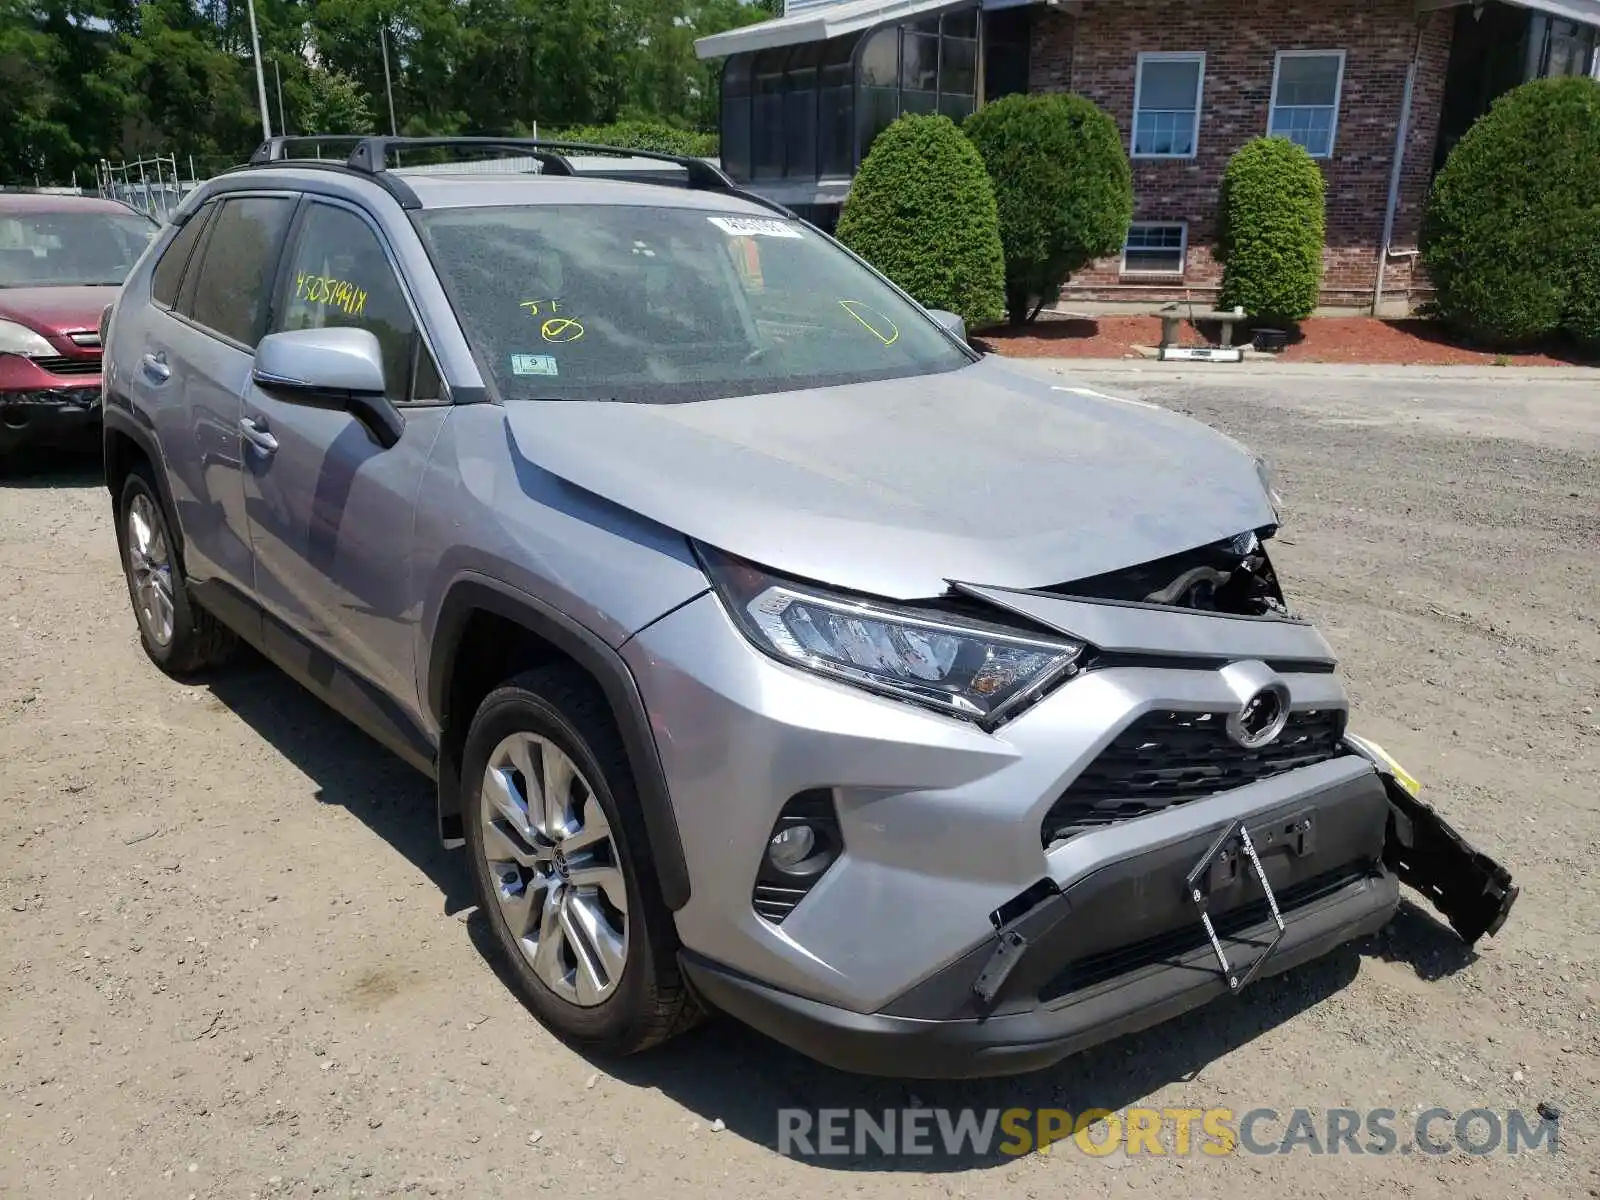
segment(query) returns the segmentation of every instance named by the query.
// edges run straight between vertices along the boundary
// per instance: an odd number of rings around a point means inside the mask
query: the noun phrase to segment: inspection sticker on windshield
[[[556,358],[550,355],[530,355],[520,354],[511,356],[511,365],[513,374],[519,376],[555,376],[559,374]]]
[[[731,236],[759,236],[799,239],[803,239],[803,234],[790,223],[780,220],[756,218],[721,217],[709,217],[710,222]]]

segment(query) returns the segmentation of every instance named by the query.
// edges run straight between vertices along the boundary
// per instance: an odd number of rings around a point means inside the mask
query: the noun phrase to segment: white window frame
[[[1341,110],[1343,77],[1345,72],[1347,51],[1341,49],[1278,51],[1275,57],[1271,90],[1269,94],[1269,113],[1267,127],[1267,136],[1282,136],[1273,134],[1276,113],[1279,108],[1277,93],[1281,64],[1285,58],[1336,58],[1338,63],[1332,109],[1328,148],[1326,154],[1316,154],[1306,151],[1315,159],[1327,160],[1334,156]],[[1291,108],[1320,106],[1285,106]]]
[[[1189,224],[1187,220],[1173,221],[1150,220],[1131,222],[1129,229],[1129,236],[1136,229],[1157,227],[1162,228],[1178,227],[1180,231],[1180,243],[1178,248],[1179,264],[1175,270],[1164,270],[1145,268],[1130,268],[1127,261],[1128,245],[1126,236],[1122,250],[1120,265],[1120,274],[1125,275],[1148,276],[1167,278],[1182,278],[1186,273]]]
[[[1203,51],[1178,51],[1174,52],[1139,52],[1136,61],[1135,91],[1129,148],[1130,158],[1158,160],[1165,159],[1192,160],[1198,155],[1207,54]],[[1146,62],[1196,62],[1199,67],[1196,85],[1195,106],[1191,140],[1191,151],[1187,153],[1142,153],[1136,151],[1141,108],[1143,68]]]

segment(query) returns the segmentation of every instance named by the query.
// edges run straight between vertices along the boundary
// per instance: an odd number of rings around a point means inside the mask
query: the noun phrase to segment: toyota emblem
[[[1281,735],[1287,721],[1289,710],[1289,696],[1283,685],[1275,683],[1261,688],[1247,699],[1238,711],[1227,718],[1227,733],[1234,742],[1244,749],[1258,749],[1271,744]]]

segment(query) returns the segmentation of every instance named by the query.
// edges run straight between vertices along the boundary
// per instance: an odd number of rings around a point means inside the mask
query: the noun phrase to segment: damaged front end
[[[1373,763],[1384,782],[1390,808],[1383,860],[1399,880],[1422,894],[1470,947],[1483,936],[1496,934],[1504,924],[1519,893],[1508,870],[1469,843],[1430,806],[1419,800],[1420,784],[1377,744],[1355,735],[1346,735],[1346,744]]]
[[[1519,893],[1508,870],[1465,840],[1435,809],[1419,800],[1420,786],[1381,746],[1347,731],[1345,704],[1309,706],[1292,692],[1334,672],[1333,652],[1310,625],[1290,614],[1265,546],[1276,527],[1264,527],[1200,548],[1091,578],[1023,591],[956,584],[958,592],[1086,642],[1083,670],[1153,667],[1220,672],[1240,705],[1234,711],[1149,711],[1120,731],[1069,785],[1046,817],[1041,840],[1051,854],[1113,827],[1256,783],[1358,756],[1371,764],[1380,782],[1335,803],[1323,792],[1301,809],[1281,808],[1262,818],[1237,819],[1200,841],[1191,836],[1125,893],[1109,890],[1104,876],[1059,888],[1050,880],[991,916],[997,934],[971,985],[973,1012],[997,1013],[1015,986],[1031,992],[1038,960],[1059,960],[1064,944],[1084,939],[1082,918],[1093,912],[1121,941],[1132,927],[1156,958],[1184,948],[1190,968],[1201,952],[1229,993],[1304,959],[1306,918],[1338,891],[1387,876],[1419,892],[1468,946],[1502,928]],[[1074,947],[1076,986],[1083,986],[1095,947]]]

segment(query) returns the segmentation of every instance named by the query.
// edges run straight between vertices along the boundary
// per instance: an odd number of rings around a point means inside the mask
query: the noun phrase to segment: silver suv
[[[441,836],[467,848],[481,904],[528,1006],[556,1033],[592,1050],[635,1052],[720,1009],[825,1062],[873,1074],[968,1076],[1022,1071],[1232,992],[1384,925],[1403,881],[1418,886],[1468,942],[1499,927],[1515,895],[1508,873],[1455,836],[1383,751],[1346,733],[1347,700],[1326,641],[1287,610],[1266,549],[1280,519],[1263,464],[1235,442],[1173,412],[1028,378],[969,348],[957,318],[924,310],[843,247],[701,162],[547,143],[448,144],[369,138],[341,164],[298,160],[284,140],[197,191],[130,275],[106,330],[105,465],[133,607],[148,656],[178,676],[222,664],[241,638],[436,782]],[[522,156],[520,174],[395,166],[397,154]]]

